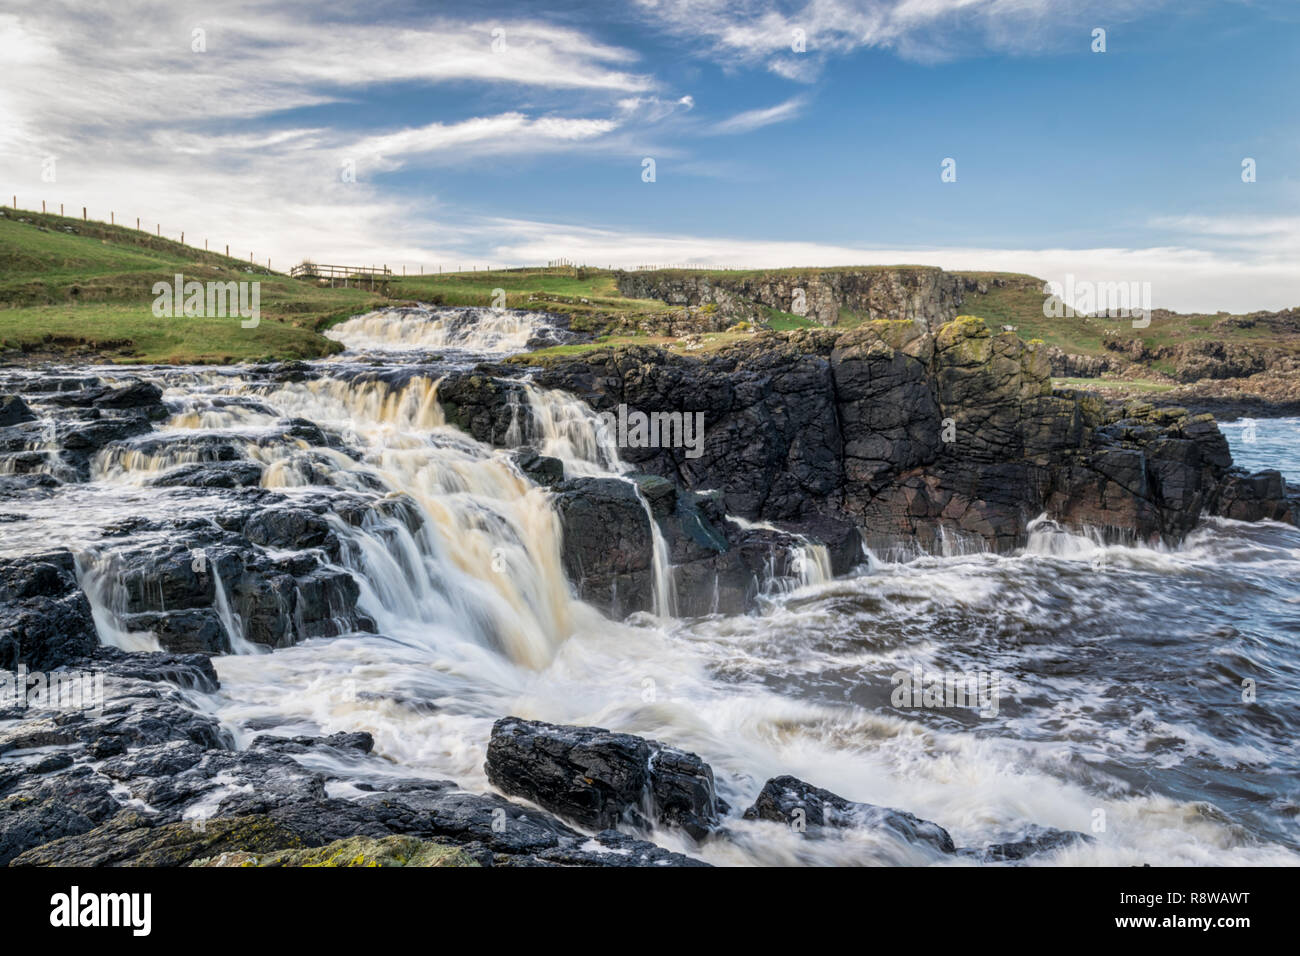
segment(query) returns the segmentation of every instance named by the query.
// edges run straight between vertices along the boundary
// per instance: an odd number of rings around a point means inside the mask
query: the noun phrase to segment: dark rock
[[[19,395],[0,395],[0,427],[6,427],[36,420],[36,416]]]
[[[711,769],[697,756],[628,734],[613,733],[599,728],[561,726],[506,717],[494,723],[485,767],[490,781],[505,793],[523,796],[564,818],[593,829],[610,829],[622,823],[644,829],[656,822],[680,827],[697,840],[706,837],[718,824],[717,798]]]
[[[67,550],[15,559],[0,559],[0,668],[13,670],[22,664],[33,670],[48,671],[92,652],[99,644],[89,602],[77,585],[74,558]]]
[[[575,584],[580,597],[607,609],[617,617],[653,606],[653,544],[650,520],[633,484],[620,478],[587,478],[568,479],[555,488],[554,504],[563,530],[563,560],[567,577]]]
[[[231,646],[229,636],[216,611],[208,608],[166,612],[147,612],[122,616],[122,623],[132,632],[152,631],[164,650],[175,653],[199,653],[216,654],[231,653]]]
[[[331,539],[329,525],[323,518],[307,510],[287,507],[268,509],[257,514],[244,527],[244,535],[254,544],[273,548],[299,550],[325,546]]]
[[[237,851],[261,853],[303,846],[296,834],[265,815],[192,822],[175,822],[159,826],[142,814],[124,811],[104,825],[78,836],[69,836],[37,846],[14,859],[12,866],[92,867],[125,865],[160,867],[182,866],[200,859]]]
[[[995,863],[1019,861],[1036,854],[1052,852],[1082,842],[1094,842],[1092,837],[1076,831],[1066,831],[1031,824],[1015,835],[1015,839],[1002,843],[986,845],[982,848],[963,848],[957,852],[961,855],[975,858],[981,862]]]
[[[1295,505],[1288,496],[1288,491],[1282,475],[1276,470],[1265,470],[1250,475],[1243,469],[1234,469],[1223,482],[1214,509],[1215,514],[1237,520],[1248,521],[1271,520],[1295,524],[1299,516]]]
[[[744,819],[766,820],[787,825],[802,821],[809,836],[822,828],[843,829],[866,828],[884,831],[909,844],[928,846],[947,855],[956,852],[951,836],[939,825],[916,817],[904,811],[853,802],[791,776],[780,776],[767,781],[753,805],[744,812]]]
[[[545,487],[551,487],[564,481],[565,476],[563,463],[559,459],[541,455],[531,448],[523,448],[515,453],[514,460],[522,472],[534,482]]]
[[[167,411],[162,402],[162,391],[155,384],[144,382],[137,382],[132,384],[107,390],[93,400],[93,406],[100,409],[136,410],[141,411],[152,419],[160,419],[167,416]]]
[[[196,463],[177,467],[150,481],[150,485],[156,487],[237,488],[259,486],[265,469],[257,463],[246,461],[233,461],[214,463]]]
[[[110,818],[118,809],[111,795],[109,782],[97,777],[86,767],[54,776],[27,776],[24,785],[0,798],[0,866],[6,865],[23,852],[74,834],[83,834]]]

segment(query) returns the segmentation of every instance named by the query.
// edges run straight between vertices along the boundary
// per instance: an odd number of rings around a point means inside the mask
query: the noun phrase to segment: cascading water
[[[129,513],[206,517],[229,505],[221,490],[144,488],[142,483],[226,443],[263,467],[261,485],[287,496],[365,503],[362,519],[327,518],[341,545],[336,564],[352,573],[376,632],[316,638],[266,654],[217,657],[222,690],[204,698],[243,745],[268,728],[280,735],[369,731],[382,762],[331,765],[340,795],[374,777],[454,779],[466,788],[485,790],[484,751],[492,722],[505,714],[630,731],[699,753],[713,765],[723,798],[746,806],[766,778],[787,772],[857,800],[900,807],[944,825],[963,846],[1001,840],[1025,822],[1093,832],[1095,842],[1064,849],[1048,862],[1116,865],[1298,862],[1292,816],[1300,798],[1294,777],[1278,773],[1272,755],[1287,753],[1300,729],[1300,669],[1295,656],[1300,533],[1280,525],[1211,520],[1179,549],[1113,546],[1040,522],[1023,551],[1004,556],[955,546],[942,555],[868,556],[870,573],[832,580],[820,545],[802,549],[798,586],[772,595],[759,614],[674,621],[646,616],[614,622],[574,598],[561,566],[561,531],[547,493],[526,479],[506,451],[489,448],[447,424],[438,397],[440,367],[426,362],[385,378],[345,357],[314,364],[318,378],[277,384],[239,370],[179,370],[159,377],[175,415],[152,434],[97,458],[91,481],[4,507],[23,512],[0,546],[20,554],[57,539],[82,551],[81,581],[93,603],[101,638],[122,646],[157,647],[149,636],[119,631],[118,571],[96,530]],[[663,845],[726,864],[934,862],[856,832],[813,842],[778,827],[730,818],[733,838],[694,846],[668,830],[654,836]],[[592,411],[570,397],[529,386],[512,436],[564,461],[570,474],[626,478],[628,469]],[[937,671],[997,670],[1011,687],[997,714],[983,719],[967,711],[902,710],[891,704],[891,675],[918,666]],[[411,314],[365,317],[366,346],[447,332],[413,329]],[[1244,676],[1269,674],[1271,725],[1231,706]],[[276,424],[290,418],[314,422],[332,436],[327,443]],[[1227,824],[1196,781],[1206,781],[1238,822]],[[656,586],[656,607],[668,612],[670,570]],[[385,371],[401,368],[406,352],[390,352]],[[1108,826],[1089,830],[1100,810]]]

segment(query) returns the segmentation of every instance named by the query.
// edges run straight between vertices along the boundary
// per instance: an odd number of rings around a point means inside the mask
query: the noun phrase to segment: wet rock
[[[744,819],[773,821],[787,826],[801,820],[811,836],[820,828],[843,829],[865,828],[884,831],[909,844],[926,846],[945,854],[955,853],[956,849],[949,833],[937,824],[920,819],[905,811],[854,802],[790,776],[782,776],[768,780],[751,807],[744,812]]]
[[[1080,843],[1095,842],[1088,835],[1075,831],[1067,831],[1035,825],[1031,825],[1016,833],[1015,839],[996,844],[989,844],[982,848],[964,848],[958,851],[959,855],[970,857],[987,863],[1016,862],[1041,853],[1050,853]]]
[[[0,866],[8,865],[16,857],[24,852],[74,834],[84,834],[114,815],[119,807],[110,792],[110,784],[86,768],[55,776],[27,776],[24,784],[0,797]]]
[[[73,707],[33,703],[12,715],[18,722],[0,729],[0,754],[18,750],[55,746],[103,747],[107,741],[115,741],[126,747],[148,746],[174,740],[188,741],[209,749],[223,749],[229,742],[217,719],[197,713],[188,699],[176,688],[164,684],[114,676],[103,676],[102,685],[98,684],[99,674],[90,671],[84,678],[91,682],[81,688],[85,692],[79,706]],[[100,685],[102,689],[102,700],[96,700]]]
[[[493,445],[503,443],[514,427],[522,428],[526,404],[520,384],[476,373],[451,373],[444,377],[438,387],[438,398],[448,422],[460,428],[481,442]]]
[[[88,657],[69,661],[67,666],[78,671],[92,671],[110,676],[148,682],[173,684],[180,688],[210,693],[219,689],[220,684],[210,657],[204,653],[128,652],[111,646],[100,646]]]
[[[318,515],[304,509],[283,507],[266,509],[255,516],[244,526],[243,532],[249,541],[260,546],[282,549],[297,550],[321,547],[331,543],[331,535],[328,523]],[[337,554],[337,544],[331,549]]]
[[[1297,512],[1296,505],[1291,499],[1283,476],[1276,470],[1266,470],[1251,474],[1242,469],[1234,469],[1222,484],[1214,510],[1215,514],[1237,520],[1248,521],[1271,520],[1295,524],[1300,516]]]
[[[338,733],[325,737],[315,737],[303,736],[287,738],[270,735],[262,735],[256,738],[250,746],[254,749],[268,750],[288,754],[298,754],[325,749],[331,749],[342,752],[355,751],[368,755],[373,749],[374,743],[373,736],[367,732]]]
[[[514,454],[514,460],[522,472],[534,482],[545,487],[552,487],[564,481],[565,476],[563,463],[559,459],[541,455],[531,448],[522,448]]]
[[[597,728],[561,726],[509,717],[495,722],[488,749],[486,769],[490,782],[507,794],[522,796],[568,820],[593,829],[610,829],[621,822],[644,829],[656,822],[680,827],[697,840],[706,837],[718,824],[718,810],[712,770],[699,757],[643,738]]]
[[[566,574],[582,598],[608,610],[617,617],[653,607],[653,542],[650,520],[633,484],[617,478],[572,478],[556,486],[553,500],[563,531],[562,557]]]
[[[257,487],[261,482],[264,470],[262,466],[254,462],[244,461],[232,461],[216,463],[198,463],[180,466],[149,482],[151,486],[162,487],[229,488]]]
[[[145,382],[138,382],[121,387],[107,389],[92,401],[94,407],[104,409],[131,410],[141,412],[151,419],[157,420],[167,417],[167,410],[162,401],[162,391],[157,385]]]
[[[21,664],[33,670],[48,671],[92,652],[99,644],[89,603],[76,582],[74,557],[67,550],[14,559],[0,559],[0,668],[14,670]]]
[[[159,629],[164,646],[177,651],[222,651],[228,646],[216,629],[213,618],[222,592],[245,640],[280,648],[311,637],[333,636],[374,626],[355,606],[361,590],[350,573],[329,565],[338,558],[340,544],[324,519],[309,508],[270,507],[242,510],[216,520],[236,530],[226,531],[203,520],[185,528],[175,524],[173,537],[186,543],[119,547],[96,558],[99,574],[119,584],[125,624],[130,628]],[[182,611],[206,612],[181,616]]]
[[[706,432],[699,456],[688,457],[685,448],[623,448],[624,459],[685,489],[718,490],[726,513],[785,526],[825,519],[857,525],[873,547],[934,547],[954,538],[1002,551],[1024,545],[1029,522],[1042,513],[1073,526],[1089,525],[1119,539],[1177,541],[1187,534],[1216,499],[1232,460],[1213,418],[1139,402],[1111,404],[1093,394],[1052,390],[1049,352],[1010,333],[993,334],[981,320],[963,316],[930,332],[913,322],[876,321],[850,331],[810,330],[762,335],[698,357],[641,347],[608,348],[538,361],[537,384],[572,392],[600,412],[622,405],[650,414],[703,412]]]
[[[16,395],[0,395],[0,427],[7,427],[36,420],[36,416],[20,396]]]
[[[12,861],[11,866],[183,866],[198,860],[233,852],[267,853],[302,846],[301,839],[296,834],[263,815],[205,821],[201,823],[179,822],[156,826],[141,813],[123,812],[104,825],[74,836],[67,836],[29,850]]]
[[[201,608],[168,612],[147,612],[123,616],[122,623],[131,632],[152,632],[165,650],[176,653],[193,653],[222,654],[232,652],[229,636],[217,613],[211,609]]]

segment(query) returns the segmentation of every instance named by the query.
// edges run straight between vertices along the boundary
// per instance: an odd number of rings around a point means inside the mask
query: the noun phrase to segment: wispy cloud
[[[934,61],[977,52],[1034,53],[1073,41],[1087,46],[1088,28],[1149,13],[1170,0],[1098,0],[1085,4],[1070,0],[796,0],[636,0],[647,24],[693,45],[700,55],[746,65],[760,64],[776,74],[795,80],[813,80],[826,58],[868,48],[890,49],[911,60]]]
[[[600,136],[615,129],[620,124],[609,119],[551,117],[531,118],[517,111],[489,117],[480,117],[453,124],[438,123],[365,138],[344,149],[345,157],[366,161],[374,168],[392,170],[401,165],[399,158],[454,150],[459,160],[486,153],[503,151],[518,152],[522,147],[534,152],[550,143],[567,144]]]
[[[798,116],[807,101],[802,97],[796,97],[770,107],[741,112],[714,125],[712,129],[713,133],[726,135],[749,132],[760,128],[792,119]]]

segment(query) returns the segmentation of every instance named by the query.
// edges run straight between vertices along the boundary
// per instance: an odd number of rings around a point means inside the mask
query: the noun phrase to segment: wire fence
[[[400,266],[401,276],[407,278],[468,273],[523,272],[547,269],[624,271],[628,272],[679,271],[746,271],[746,267],[697,263],[666,263],[619,266],[612,263],[601,265],[582,263],[568,257],[558,257],[547,261],[544,266],[498,266],[474,264],[467,271],[461,261],[453,270],[449,264],[404,264]],[[59,202],[57,215],[52,210],[53,204],[40,200],[40,214],[136,231],[146,236],[178,243],[198,251],[199,246],[187,243],[185,230],[170,230],[165,235],[161,223],[155,223],[155,232],[149,233],[146,222],[135,216],[133,228],[129,217],[118,223],[115,210],[109,210],[109,220],[89,220],[87,206],[81,206],[81,219],[75,217],[76,206],[72,207],[72,216],[67,215],[64,204]],[[389,281],[397,276],[387,265],[314,267],[336,270],[327,275],[312,275],[307,269],[314,266],[310,260],[305,259],[288,270],[288,275],[299,278],[329,278],[334,279],[361,276],[371,281]],[[231,256],[229,243],[219,244],[215,250],[205,237],[201,251],[243,261],[239,255]],[[12,195],[12,211],[20,217],[24,213],[35,215],[36,209],[20,209],[17,195]],[[262,260],[250,251],[247,264],[260,266]],[[272,259],[266,256],[265,268],[272,272]]]

